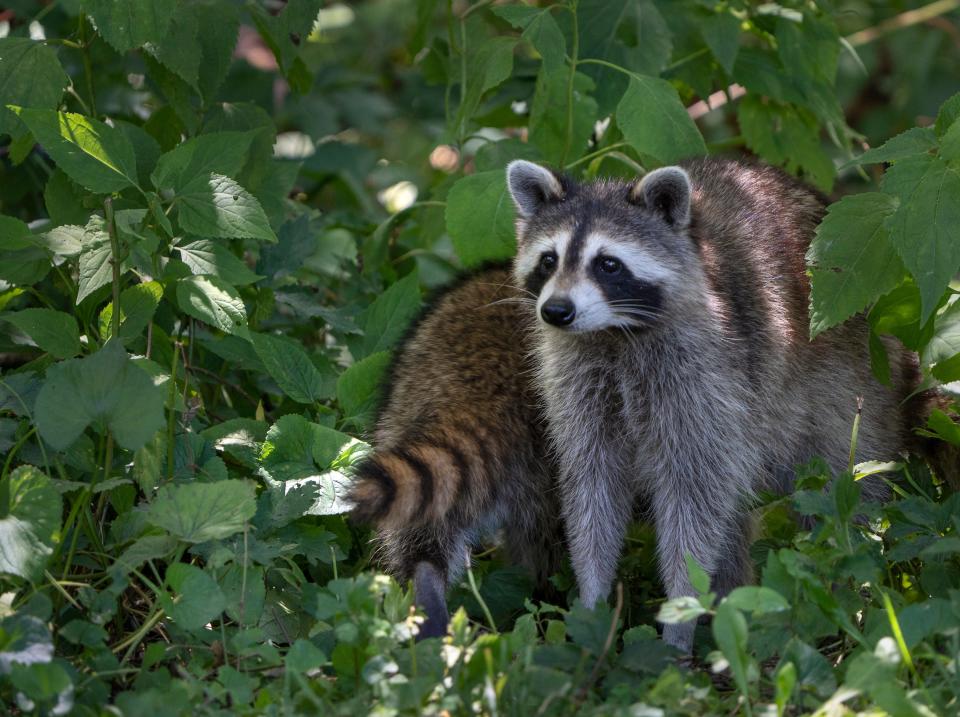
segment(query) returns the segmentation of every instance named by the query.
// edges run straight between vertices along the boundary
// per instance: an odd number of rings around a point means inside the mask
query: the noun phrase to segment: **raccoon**
[[[559,484],[566,537],[582,601],[589,607],[608,596],[635,496],[642,496],[650,507],[656,533],[659,569],[668,598],[694,594],[684,562],[688,552],[711,576],[713,590],[722,595],[751,579],[749,498],[760,487],[790,490],[795,465],[821,455],[836,470],[846,467],[850,430],[860,396],[864,400],[857,455],[890,458],[913,447],[910,427],[924,410],[924,394],[907,400],[920,380],[916,357],[893,341],[885,345],[892,365],[892,388],[884,387],[871,376],[866,319],[858,316],[810,341],[808,337],[809,284],[805,269],[805,251],[825,208],[825,198],[777,169],[727,160],[702,160],[650,172],[637,182],[601,181],[579,184],[525,160],[508,164],[508,187],[516,206],[518,249],[513,269],[515,281],[538,299],[522,308],[537,318],[533,347],[549,435],[560,467]],[[663,639],[685,651],[692,650],[693,624],[664,626]],[[883,499],[884,482],[863,481],[866,498]]]
[[[350,497],[356,519],[376,525],[378,550],[387,570],[401,581],[413,579],[415,602],[425,610],[427,619],[419,633],[420,638],[444,635],[447,626],[446,587],[461,576],[466,565],[468,547],[489,533],[502,529],[509,554],[541,583],[557,566],[560,539],[553,464],[546,454],[541,411],[533,391],[529,341],[534,322],[531,299],[513,288],[509,266],[490,267],[466,278],[440,296],[413,327],[396,354],[373,438],[374,450],[356,469]]]

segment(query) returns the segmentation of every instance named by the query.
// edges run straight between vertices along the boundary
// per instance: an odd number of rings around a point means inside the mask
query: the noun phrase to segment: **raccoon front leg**
[[[632,514],[633,498],[629,483],[617,467],[597,462],[576,475],[566,475],[562,482],[562,510],[571,559],[579,589],[581,602],[588,608],[593,608],[598,600],[608,597],[615,576],[626,528]]]
[[[685,557],[689,554],[706,571],[714,585],[722,581],[717,578],[722,575],[724,582],[730,576],[723,567],[723,562],[735,557],[731,552],[731,536],[738,534],[738,522],[735,510],[735,496],[723,493],[722,486],[692,471],[685,475],[673,474],[670,486],[661,486],[652,497],[652,506],[654,513],[659,567],[668,599],[696,595],[695,591],[689,579]],[[695,622],[664,625],[663,640],[689,654],[692,650]]]

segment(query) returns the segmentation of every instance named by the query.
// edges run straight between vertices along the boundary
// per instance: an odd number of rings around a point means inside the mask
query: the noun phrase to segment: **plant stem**
[[[469,584],[472,593],[479,604],[483,612],[490,629],[493,634],[498,634],[498,630],[489,608],[479,592],[470,564],[470,559],[469,552],[467,552],[467,566],[466,570]]]
[[[848,460],[848,471],[853,475],[855,463],[855,456],[858,440],[859,429],[862,415],[863,401],[863,397],[857,397],[857,407],[852,429],[849,455]]]
[[[104,202],[105,216],[111,247],[112,287],[112,320],[111,337],[118,337],[120,324],[120,296],[121,262],[119,241],[117,236],[112,199],[108,197]]]
[[[170,387],[168,397],[169,403],[167,425],[167,482],[172,481],[174,472],[174,450],[175,428],[176,383],[176,377],[179,355],[179,342],[174,342],[170,382]]]

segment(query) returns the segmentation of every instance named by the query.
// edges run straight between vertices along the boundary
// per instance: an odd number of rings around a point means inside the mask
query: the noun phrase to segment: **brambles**
[[[960,130],[956,46],[935,18],[957,16],[950,0],[896,16],[850,3],[577,2],[547,6],[390,1],[359,3],[132,0],[34,3],[17,0],[1,9],[0,114],[0,441],[0,702],[20,712],[95,714],[111,703],[124,713],[359,712],[375,704],[398,713],[695,714],[743,712],[812,713],[827,701],[900,715],[956,711],[959,503],[917,462],[894,468],[900,499],[887,507],[863,506],[849,476],[824,493],[822,467],[803,471],[797,497],[763,504],[764,532],[754,547],[761,583],[716,606],[710,596],[669,608],[676,618],[712,611],[717,619],[697,634],[700,658],[731,672],[727,685],[676,663],[651,627],[659,607],[646,529],[635,527],[621,570],[625,590],[613,643],[607,643],[616,611],[567,607],[570,575],[554,576],[558,606],[530,601],[526,578],[496,555],[476,562],[479,593],[501,632],[484,634],[485,612],[466,586],[455,589],[452,646],[411,642],[410,595],[372,569],[365,533],[344,520],[344,476],[359,455],[391,350],[429,289],[450,280],[458,267],[510,255],[513,229],[502,167],[519,156],[584,175],[630,174],[699,153],[743,147],[823,188],[859,192],[833,205],[810,251],[814,334],[866,310],[876,336],[891,335],[920,353],[924,372],[943,384],[960,378],[953,279],[960,265]],[[933,416],[929,432],[958,445],[960,434],[945,413]],[[696,103],[728,87],[732,99],[711,111]],[[798,531],[786,508],[812,516],[813,530]],[[873,342],[876,372],[888,371],[880,340]]]

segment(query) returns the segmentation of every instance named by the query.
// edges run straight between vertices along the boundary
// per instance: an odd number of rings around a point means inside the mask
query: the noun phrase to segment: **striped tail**
[[[354,468],[354,479],[348,498],[354,504],[353,515],[357,520],[390,529],[443,519],[456,504],[482,497],[480,471],[471,471],[472,461],[456,446],[421,442],[399,449],[375,451]]]

